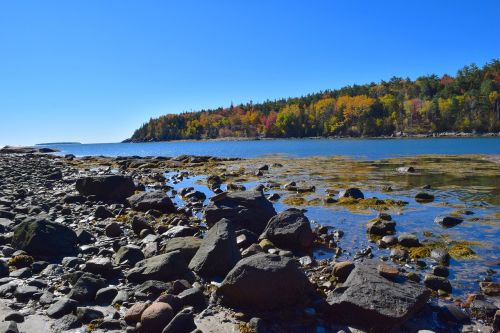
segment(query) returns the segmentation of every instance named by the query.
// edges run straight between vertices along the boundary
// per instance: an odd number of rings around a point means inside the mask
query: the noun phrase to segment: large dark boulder
[[[143,282],[147,280],[151,280],[170,281],[175,279],[184,277],[188,270],[187,264],[182,254],[178,251],[168,253],[155,256],[138,262],[127,274],[127,279],[132,282],[137,283]]]
[[[260,239],[269,239],[276,247],[297,251],[305,251],[311,248],[314,236],[312,232],[309,220],[300,209],[290,208],[271,218],[268,223],[263,233],[261,234]]]
[[[336,289],[328,296],[327,301],[329,305],[332,321],[342,322],[354,327],[369,330],[373,332],[390,332],[402,324],[414,313],[424,306],[431,293],[424,287],[411,281],[400,278],[390,280],[380,275],[377,268],[379,263],[372,260],[365,260],[356,264],[355,268],[349,275],[342,287]]]
[[[85,273],[80,276],[76,282],[68,295],[70,299],[75,300],[79,302],[88,302],[94,300],[98,290],[104,287],[107,281],[98,276],[91,273]]]
[[[89,176],[77,179],[76,184],[76,189],[81,195],[88,196],[94,196],[100,200],[111,201],[122,201],[134,194],[135,189],[135,185],[131,177],[120,175],[105,175],[101,176]]]
[[[25,220],[16,227],[14,231],[14,235],[12,241],[12,246],[17,249],[26,251],[29,254],[36,257],[45,256],[67,256],[75,253],[77,247],[78,239],[75,232],[71,229],[61,224],[42,219],[34,219],[30,218]]]
[[[200,247],[189,264],[189,268],[204,277],[224,277],[234,266],[241,258],[239,250],[236,242],[236,238],[234,226],[228,219],[222,219],[207,231]]]
[[[157,210],[164,213],[176,212],[176,209],[170,198],[162,191],[154,191],[150,192],[144,192],[136,194],[126,199],[132,208],[137,211],[141,211],[145,212],[149,210]]]
[[[306,302],[311,294],[313,289],[306,275],[300,270],[296,261],[292,259],[276,255],[266,254],[257,254],[240,260],[236,265],[228,274],[216,292],[217,297],[221,303],[230,306],[237,308],[245,308],[255,310],[271,310],[283,308]]]
[[[247,191],[245,192],[233,192],[220,194],[212,198],[206,207],[204,213],[207,225],[212,226],[222,218],[226,218],[235,224],[236,230],[245,229],[249,230],[257,234],[261,234],[270,218],[277,214],[271,202],[266,199],[262,192],[258,191]]]

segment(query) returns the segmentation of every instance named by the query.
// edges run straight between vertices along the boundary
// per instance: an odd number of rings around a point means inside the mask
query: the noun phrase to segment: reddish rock
[[[145,311],[148,306],[148,304],[144,303],[136,303],[130,307],[125,313],[124,317],[125,321],[129,324],[134,324],[140,321],[142,313]]]
[[[169,304],[161,302],[155,302],[150,305],[141,315],[141,319],[142,331],[150,333],[161,333],[163,330],[169,323],[174,316],[174,312],[172,308]]]
[[[398,275],[398,270],[395,268],[391,266],[384,264],[380,263],[377,267],[378,272],[381,276],[391,280],[395,279]]]

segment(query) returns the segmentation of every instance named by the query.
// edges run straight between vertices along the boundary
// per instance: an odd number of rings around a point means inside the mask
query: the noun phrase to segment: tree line
[[[328,90],[300,97],[276,100],[255,104],[251,102],[229,107],[166,115],[151,119],[135,131],[129,141],[160,141],[186,139],[207,139],[229,137],[265,137],[276,138],[285,137],[372,136],[385,136],[397,133],[416,134],[444,132],[469,132],[480,133],[500,131],[500,60],[495,59],[480,68],[473,64],[459,69],[455,76],[445,75],[441,77],[434,75],[421,76],[414,80],[407,78],[393,77],[388,81],[359,85],[354,85],[334,90]]]

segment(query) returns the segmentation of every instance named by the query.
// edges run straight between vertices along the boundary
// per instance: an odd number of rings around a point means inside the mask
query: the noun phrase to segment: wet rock
[[[364,194],[357,188],[349,188],[340,191],[338,197],[341,198],[347,198],[360,199],[364,199]]]
[[[498,309],[496,305],[490,302],[485,300],[478,297],[476,297],[476,298],[472,303],[470,307],[470,310],[477,316],[481,318],[493,318],[493,317]]]
[[[346,323],[355,327],[367,329],[376,332],[388,332],[404,323],[411,315],[423,307],[429,298],[430,292],[423,287],[410,281],[391,281],[379,275],[377,270],[378,262],[370,260],[366,260],[357,264],[341,288],[336,289],[327,297],[331,319]]]
[[[268,310],[288,307],[306,301],[311,294],[312,288],[308,279],[300,269],[295,261],[288,258],[275,255],[265,254],[258,254],[240,260],[237,264],[228,274],[216,292],[218,299],[224,304],[235,307],[250,308],[256,310]]]
[[[166,303],[157,302],[152,304],[141,314],[141,319],[142,331],[150,333],[161,333],[165,327],[170,321],[174,315],[172,308]]]
[[[393,235],[387,235],[385,236],[384,236],[379,240],[377,244],[381,247],[385,248],[386,247],[392,246],[398,243],[398,238]]]
[[[0,260],[0,278],[6,277],[9,276],[9,268],[6,262],[2,260]]]
[[[389,221],[381,219],[374,219],[367,224],[367,232],[372,235],[377,235],[381,236],[393,234],[395,232],[395,228],[396,224],[394,221]]]
[[[134,183],[130,177],[119,175],[105,175],[101,176],[87,176],[76,180],[76,189],[81,195],[88,196],[93,196],[100,200],[119,201],[123,201],[134,193],[135,189]]]
[[[167,253],[177,251],[179,251],[185,259],[187,263],[189,263],[202,244],[202,240],[196,237],[187,236],[189,237],[178,237],[167,240],[164,245],[162,249],[162,253]]]
[[[145,192],[133,195],[126,200],[134,210],[139,211],[145,212],[149,210],[155,210],[159,211],[163,213],[171,213],[176,212],[176,209],[170,198],[162,191],[154,191],[150,192]]]
[[[117,265],[123,264],[125,263],[131,266],[133,266],[138,262],[145,259],[144,255],[139,246],[132,245],[121,246],[114,256],[114,264]]]
[[[445,249],[441,249],[437,248],[439,249],[432,249],[430,255],[432,259],[439,263],[444,265],[448,265],[449,263],[450,257],[448,253]]]
[[[141,316],[142,314],[146,309],[149,305],[148,303],[144,303],[140,302],[142,303],[137,303],[133,304],[129,309],[128,308],[124,315],[124,320],[129,324],[133,325],[141,320]]]
[[[500,296],[500,284],[495,282],[481,282],[480,284],[480,288],[482,292],[486,295],[491,296]]]
[[[438,276],[431,274],[427,274],[424,278],[424,285],[430,289],[437,291],[438,290],[442,290],[448,293],[451,293],[452,289],[452,288],[451,284],[449,280],[443,277]]]
[[[400,245],[407,247],[415,247],[420,246],[419,240],[418,239],[414,234],[408,233],[401,233],[398,238],[398,241]]]
[[[194,318],[193,309],[189,308],[186,308],[181,311],[175,315],[175,316],[165,328],[164,328],[162,333],[189,333],[195,330],[196,326],[194,322]]]
[[[434,268],[433,266],[432,272],[434,275],[446,278],[449,276],[449,270],[447,267],[443,266],[435,266]]]
[[[426,203],[434,201],[434,195],[424,192],[420,192],[415,195],[415,199],[417,202]]]
[[[448,228],[453,227],[463,222],[463,220],[462,219],[450,216],[437,216],[434,221],[444,227]]]
[[[232,222],[226,219],[221,219],[207,231],[200,247],[189,264],[189,268],[204,277],[216,277],[214,276],[224,277],[231,270],[241,257],[236,241],[235,228]]]
[[[170,281],[177,278],[182,278],[187,271],[188,270],[187,265],[182,254],[178,251],[168,253],[155,256],[138,262],[127,274],[127,279],[132,282],[143,282],[147,280],[155,280]]]
[[[399,272],[398,269],[388,265],[382,263],[377,266],[377,270],[378,272],[381,276],[390,280],[395,280],[398,276]]]
[[[72,299],[66,298],[61,298],[55,303],[50,306],[47,310],[47,315],[52,318],[59,318],[74,311],[76,309],[78,302]]]
[[[19,224],[15,229],[12,241],[12,246],[17,249],[25,251],[29,254],[36,257],[41,256],[63,256],[75,253],[78,241],[75,232],[71,229],[61,224],[42,219],[28,219]]]
[[[235,230],[243,229],[247,229],[257,234],[261,234],[270,218],[277,214],[273,206],[265,197],[262,192],[256,191],[250,191],[246,192],[236,192],[228,193],[219,199],[214,201],[213,197],[206,207],[204,213],[207,225],[212,226],[223,218],[228,219],[235,224]]]
[[[355,266],[353,262],[349,261],[345,261],[343,262],[339,262],[334,264],[333,269],[333,274],[337,279],[340,282],[344,282],[348,277],[352,270],[353,270]]]
[[[464,323],[469,321],[470,319],[469,315],[464,311],[454,304],[445,304],[444,306],[440,307],[438,313],[438,317],[441,321],[451,323]]]
[[[306,251],[310,249],[314,238],[308,218],[298,209],[290,208],[272,217],[269,221],[264,231],[259,238],[262,239],[269,239],[276,247],[297,251]]]

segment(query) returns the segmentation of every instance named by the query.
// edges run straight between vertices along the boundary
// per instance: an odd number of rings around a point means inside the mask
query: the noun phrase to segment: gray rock
[[[52,318],[59,318],[74,311],[76,309],[78,302],[72,299],[66,298],[61,298],[47,309],[47,315]]]
[[[398,241],[400,245],[407,247],[415,247],[420,246],[419,240],[418,239],[414,234],[408,233],[401,233],[398,238]]]
[[[17,312],[12,312],[10,313],[9,313],[5,316],[4,321],[13,321],[17,323],[21,323],[24,322],[24,317],[21,313]]]
[[[106,282],[105,280],[97,276],[90,273],[85,273],[80,276],[74,285],[69,294],[69,298],[76,300],[80,302],[85,302],[94,301],[96,294],[99,289],[103,288]]]
[[[76,184],[76,188],[79,193],[85,196],[94,196],[100,200],[119,201],[123,201],[134,193],[135,189],[135,185],[131,178],[123,175],[106,175],[102,176],[90,176],[77,179]]]
[[[196,229],[191,227],[185,226],[175,226],[165,231],[162,235],[162,237],[171,238],[186,237],[195,235],[197,231]]]
[[[207,225],[212,226],[223,218],[229,219],[235,226],[236,230],[243,229],[247,229],[255,233],[260,235],[266,226],[270,218],[277,214],[271,202],[266,199],[262,192],[258,191],[249,191],[247,192],[239,192],[223,193],[211,198],[204,211],[204,215]]]
[[[108,305],[112,303],[112,302],[115,298],[117,296],[118,292],[117,288],[115,287],[110,286],[110,287],[103,288],[98,290],[96,294],[95,301],[98,304],[104,305]]]
[[[100,311],[99,310],[87,307],[77,307],[76,311],[76,315],[79,320],[83,323],[88,323],[94,320],[98,319],[102,319],[105,315]]]
[[[106,236],[111,238],[118,237],[122,235],[122,232],[120,224],[116,222],[112,222],[106,226],[105,231]]]
[[[137,211],[141,211],[145,212],[149,210],[157,210],[164,213],[171,213],[176,212],[176,209],[170,198],[162,191],[154,191],[150,192],[145,192],[134,195],[126,199],[132,208]]]
[[[365,260],[358,263],[345,282],[342,287],[335,289],[327,298],[332,319],[351,325],[357,328],[369,329],[375,332],[388,332],[402,324],[414,313],[424,306],[430,295],[427,289],[411,281],[393,281],[380,276],[377,271],[378,261]]]
[[[193,309],[189,308],[185,308],[175,315],[168,325],[163,329],[162,333],[189,333],[193,331],[197,328],[194,322],[194,318]]]
[[[45,256],[65,256],[75,253],[78,241],[75,232],[71,229],[61,224],[42,219],[27,219],[15,228],[14,235],[12,241],[12,246],[17,249],[25,251],[29,254],[36,257]]]
[[[112,268],[112,264],[111,259],[110,259],[106,257],[97,257],[89,260],[85,263],[85,267],[84,271],[96,274],[104,275],[108,273]]]
[[[198,310],[199,310],[203,309],[206,305],[205,296],[204,298],[203,291],[199,288],[190,288],[185,290],[178,294],[178,296],[184,306],[191,306]]]
[[[298,209],[290,208],[272,217],[269,221],[264,231],[260,236],[259,239],[269,239],[276,247],[297,251],[306,251],[310,249],[314,238],[308,218]]]
[[[200,247],[202,243],[202,239],[195,237],[190,236],[186,237],[178,237],[167,240],[164,245],[162,249],[162,253],[167,253],[175,251],[179,251],[185,259],[187,263],[189,263]]]
[[[0,332],[3,333],[19,333],[19,330],[16,322],[14,321],[10,321],[6,326],[2,327],[0,327]]]
[[[145,259],[145,257],[143,253],[139,247],[134,245],[127,245],[120,247],[120,248],[115,255],[114,259],[114,263],[115,265],[119,265],[123,263],[127,263],[129,265],[133,266],[138,262]]]
[[[372,235],[377,235],[382,236],[394,234],[395,230],[396,223],[393,221],[388,221],[383,219],[377,218],[375,219],[370,221],[367,225],[367,232]]]
[[[257,254],[240,260],[236,265],[228,274],[216,292],[216,296],[223,304],[239,308],[249,308],[253,310],[269,310],[285,308],[308,300],[312,292],[312,287],[308,279],[300,269],[296,261],[292,259],[269,254]]]
[[[445,249],[441,249],[437,248],[438,249],[432,249],[430,255],[432,259],[439,263],[444,265],[448,265],[450,258],[449,254],[448,253]]]
[[[152,301],[162,294],[169,292],[172,288],[172,282],[166,282],[154,280],[149,280],[144,282],[138,286],[134,290],[134,297],[138,300],[144,301],[148,300]]]
[[[72,314],[67,314],[57,320],[56,325],[57,329],[58,329],[63,332],[65,332],[78,327],[82,324],[81,323],[77,316],[76,316]]]
[[[127,274],[127,279],[132,282],[138,283],[148,280],[156,280],[169,281],[177,278],[181,278],[189,270],[183,256],[179,251],[175,251],[168,253],[155,256],[138,262]]]
[[[207,231],[200,247],[189,264],[189,268],[204,277],[214,277],[216,276],[223,277],[231,270],[241,257],[236,241],[235,229],[233,223],[226,219],[221,219]]]

